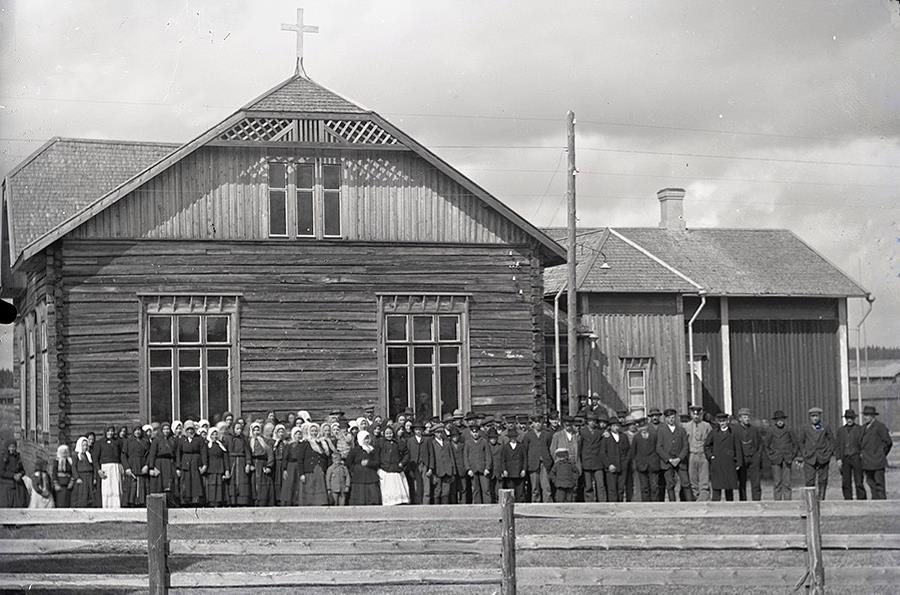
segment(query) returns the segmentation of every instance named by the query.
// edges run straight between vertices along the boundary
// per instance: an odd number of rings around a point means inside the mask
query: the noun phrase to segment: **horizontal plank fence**
[[[46,556],[84,554],[147,557],[148,574],[34,573],[0,573],[0,586],[11,589],[56,589],[97,590],[149,588],[151,593],[167,593],[167,589],[320,586],[492,585],[511,595],[518,586],[604,586],[717,585],[732,587],[739,584],[783,588],[805,583],[810,592],[823,592],[824,585],[871,587],[900,585],[900,567],[824,567],[821,551],[900,551],[900,533],[822,534],[820,517],[899,517],[900,501],[817,501],[812,493],[804,492],[804,500],[784,502],[513,504],[513,493],[502,490],[501,505],[308,508],[167,509],[163,497],[150,497],[147,510],[68,509],[64,510],[0,509],[0,522],[3,526],[125,524],[146,525],[146,539],[90,539],[85,530],[73,539],[0,539],[0,556]],[[805,567],[620,568],[516,565],[516,552],[607,551],[613,550],[664,551],[807,551]],[[438,557],[431,568],[388,569],[215,572],[168,571],[170,556],[307,556],[311,555],[497,555],[495,567],[443,568]],[[363,527],[360,539],[293,538],[193,539],[168,537],[167,529],[174,526],[298,523],[443,523],[451,520],[483,525],[485,536],[404,538],[367,536]],[[784,519],[784,529],[795,533],[763,534],[610,534],[604,530],[604,521],[644,519],[724,519],[743,518]],[[516,523],[555,519],[582,520],[596,524],[596,533],[584,536],[559,534],[525,535]]]

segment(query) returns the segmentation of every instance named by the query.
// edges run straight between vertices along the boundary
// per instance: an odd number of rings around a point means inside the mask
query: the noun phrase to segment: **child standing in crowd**
[[[329,467],[326,476],[326,484],[331,497],[332,504],[338,506],[342,506],[346,505],[346,500],[350,485],[350,478],[349,473],[339,452],[332,453],[332,463]]]
[[[53,484],[56,508],[67,508],[71,506],[71,496],[72,490],[75,484],[75,478],[73,470],[73,463],[68,445],[63,444],[58,447],[56,460],[51,469],[51,477]]]
[[[564,448],[560,448],[555,451],[555,460],[550,472],[550,476],[552,483],[556,486],[555,501],[559,503],[568,502],[574,502],[575,490],[578,480],[578,473],[576,468],[569,458],[569,451]]]

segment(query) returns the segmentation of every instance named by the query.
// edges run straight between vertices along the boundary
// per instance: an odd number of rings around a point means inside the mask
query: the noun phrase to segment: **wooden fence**
[[[512,491],[502,490],[500,505],[436,506],[306,508],[167,509],[163,496],[150,496],[147,510],[76,509],[72,510],[0,509],[0,524],[16,526],[73,524],[84,525],[107,522],[146,524],[147,539],[0,539],[0,556],[52,556],[62,554],[95,554],[147,556],[148,574],[0,573],[0,587],[15,589],[79,589],[150,588],[150,593],[167,593],[168,588],[324,585],[341,587],[375,585],[500,585],[503,594],[515,593],[517,586],[558,586],[749,585],[786,588],[805,584],[812,593],[822,593],[826,584],[874,587],[900,585],[900,567],[859,567],[825,568],[822,550],[900,550],[900,534],[821,534],[821,517],[897,517],[900,513],[900,501],[817,501],[813,489],[803,490],[803,500],[788,502],[576,504],[514,504]],[[496,567],[335,570],[260,572],[190,572],[169,570],[169,556],[286,555],[356,554],[360,555],[447,554],[498,555]],[[642,568],[638,571],[621,568],[516,565],[516,552],[603,550],[680,550],[806,550],[805,567],[769,568],[738,567],[692,568]],[[482,523],[486,537],[324,539],[169,539],[168,527],[183,525],[367,522],[462,522]],[[796,533],[759,535],[745,534],[625,535],[611,535],[604,531],[603,520],[650,519],[752,518],[784,519],[785,528]],[[562,535],[517,535],[516,519],[574,520],[596,523],[596,533],[578,537]]]

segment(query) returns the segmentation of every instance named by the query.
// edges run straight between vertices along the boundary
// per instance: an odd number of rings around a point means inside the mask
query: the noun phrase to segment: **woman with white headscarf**
[[[52,462],[50,473],[53,485],[56,508],[67,508],[71,506],[71,495],[75,482],[75,478],[73,466],[73,462],[68,445],[62,444],[58,446],[56,460]]]
[[[277,424],[273,432],[272,443],[272,447],[274,458],[274,464],[272,476],[273,482],[274,505],[280,505],[283,479],[285,451],[287,446],[286,435],[286,427],[282,424]]]
[[[75,483],[72,493],[71,503],[74,508],[88,508],[94,506],[95,492],[97,477],[95,464],[88,445],[87,437],[80,437],[76,442],[76,452],[73,464],[74,469]]]
[[[383,505],[393,505],[406,504],[410,502],[408,482],[404,473],[403,466],[407,457],[405,445],[401,445],[395,438],[395,432],[393,427],[388,423],[384,425],[383,438],[379,444],[381,467],[378,472],[380,480],[381,497]]]
[[[283,462],[282,488],[280,502],[280,506],[299,506],[301,502],[301,471],[304,457],[309,446],[301,440],[302,432],[299,427],[295,427],[291,429],[291,442],[285,446]]]
[[[263,435],[263,427],[261,421],[254,421],[250,426],[250,441],[251,465],[253,472],[252,478],[254,483],[255,506],[259,507],[266,506],[273,506],[275,502],[273,476],[275,464],[274,452],[270,443]]]
[[[221,422],[216,426],[210,427],[207,433],[207,441],[201,453],[201,470],[205,478],[205,492],[207,505],[213,507],[220,507],[228,504],[227,483],[230,478],[230,460],[228,450],[220,438],[220,433],[227,429],[226,422]]]
[[[304,451],[301,474],[302,493],[301,500],[301,505],[308,506],[323,506],[328,504],[327,492],[325,482],[325,473],[331,454],[323,447],[318,438],[319,425],[312,423],[307,423],[302,426],[304,441],[307,447]]]
[[[378,473],[380,466],[380,452],[372,443],[371,435],[366,431],[360,431],[357,435],[357,446],[350,451],[346,462],[351,476],[350,498],[349,505],[381,505],[380,479]]]

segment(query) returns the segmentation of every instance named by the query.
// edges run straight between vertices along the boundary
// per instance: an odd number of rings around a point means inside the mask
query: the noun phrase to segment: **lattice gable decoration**
[[[389,146],[403,146],[401,142],[375,122],[368,120],[304,119],[261,117],[246,117],[220,135],[217,140],[226,141],[291,142],[308,143],[321,143],[341,145],[354,144]]]

